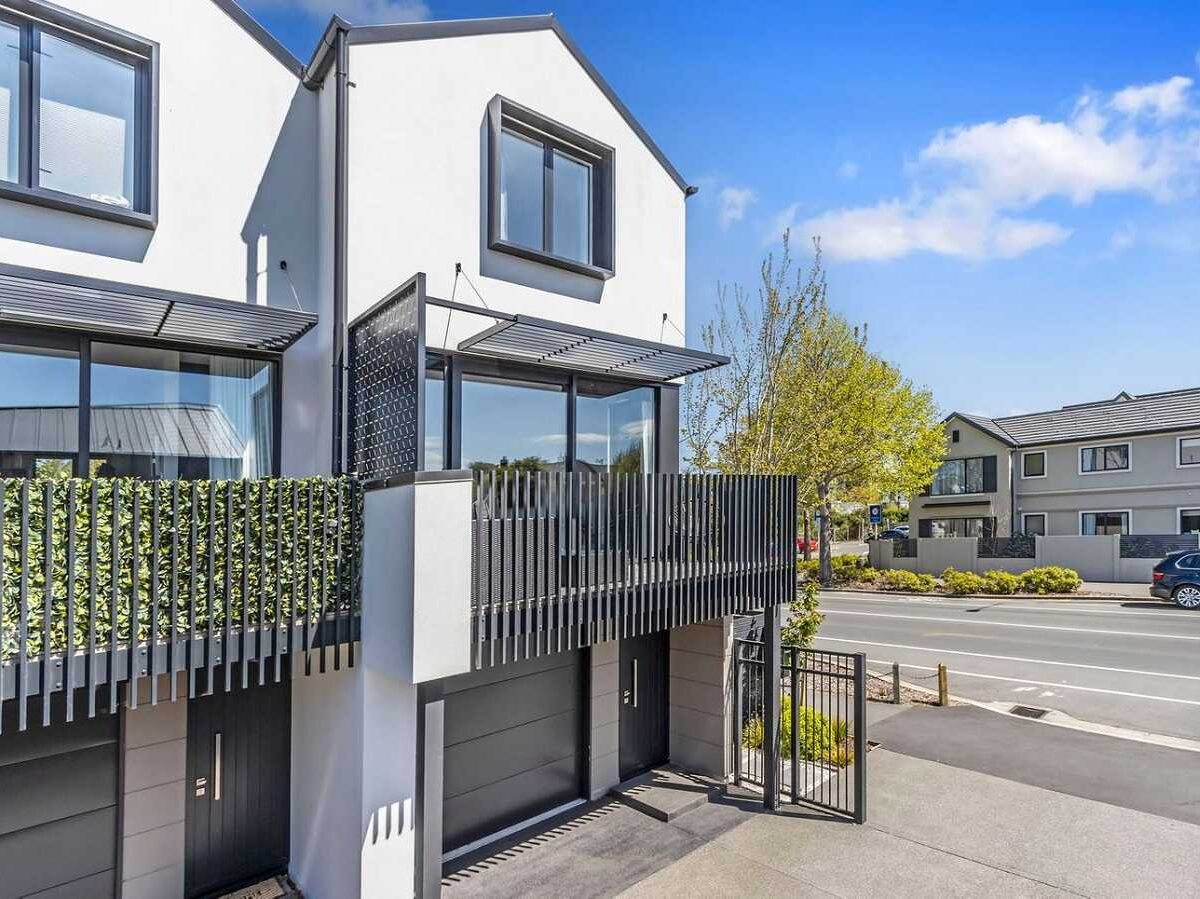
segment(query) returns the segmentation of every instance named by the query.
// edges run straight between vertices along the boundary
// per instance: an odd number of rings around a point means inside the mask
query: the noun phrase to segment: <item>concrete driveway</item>
[[[1200,827],[883,750],[871,753],[869,822],[865,827],[834,824],[799,815],[758,815],[622,893],[630,897],[777,896],[1009,897],[1014,896],[1183,896],[1200,892]]]

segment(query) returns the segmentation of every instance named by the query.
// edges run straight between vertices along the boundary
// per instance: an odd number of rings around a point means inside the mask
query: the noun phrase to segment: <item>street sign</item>
[[[869,507],[869,520],[871,525],[878,525],[882,523],[883,517],[883,509],[882,504],[871,504]]]

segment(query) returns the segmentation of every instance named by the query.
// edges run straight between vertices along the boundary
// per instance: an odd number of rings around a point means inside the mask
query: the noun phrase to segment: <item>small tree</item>
[[[819,585],[814,581],[806,580],[800,584],[797,599],[791,604],[789,621],[781,628],[781,640],[783,644],[809,648],[818,631],[824,616],[819,610]]]

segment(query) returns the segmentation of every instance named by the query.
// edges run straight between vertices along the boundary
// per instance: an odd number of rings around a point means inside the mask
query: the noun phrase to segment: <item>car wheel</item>
[[[1185,585],[1178,588],[1175,592],[1173,597],[1176,604],[1184,608],[1193,610],[1200,609],[1200,587],[1192,585]]]

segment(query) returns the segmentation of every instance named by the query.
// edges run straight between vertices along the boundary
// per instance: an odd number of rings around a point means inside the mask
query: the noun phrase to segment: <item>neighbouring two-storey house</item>
[[[910,515],[918,537],[955,537],[1101,535],[1178,535],[1200,533],[1200,388],[1139,395],[1122,392],[1110,400],[1072,405],[1051,411],[994,418],[955,413],[946,418],[947,456],[929,489],[911,501]]]
[[[0,0],[0,838],[0,896],[205,896],[284,871],[311,897],[436,895],[444,861],[607,791],[621,780],[667,760],[721,778],[730,770],[732,614],[786,603],[794,588],[794,485],[790,478],[679,475],[678,416],[681,379],[726,360],[668,342],[684,322],[685,181],[552,16],[356,27],[334,17],[308,63],[300,63],[231,0]]]

